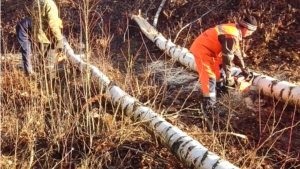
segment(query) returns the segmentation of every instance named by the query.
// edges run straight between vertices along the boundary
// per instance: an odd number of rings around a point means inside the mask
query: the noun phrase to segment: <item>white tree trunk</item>
[[[223,160],[218,156],[211,152],[197,141],[192,138],[182,131],[175,126],[173,126],[155,112],[149,108],[144,106],[137,100],[129,95],[111,82],[99,69],[92,65],[88,65],[82,61],[80,55],[75,55],[73,50],[69,45],[66,39],[64,38],[64,44],[68,58],[71,62],[71,63],[83,68],[85,68],[81,70],[87,70],[86,68],[88,67],[92,73],[92,77],[96,78],[102,84],[104,88],[108,89],[110,95],[113,102],[116,107],[120,106],[127,116],[131,118],[135,121],[141,123],[149,129],[151,129],[154,134],[160,138],[164,145],[168,147],[171,152],[188,168],[205,169],[215,168],[216,169],[237,169],[237,167],[227,161]]]
[[[131,15],[131,19],[135,20],[144,34],[162,50],[166,52],[174,61],[177,61],[197,72],[197,69],[195,63],[193,54],[186,48],[181,47],[176,45],[172,42],[168,40],[142,17],[137,15]],[[254,73],[255,76],[252,85],[257,87],[258,91],[267,96],[274,97],[277,99],[295,106],[300,107],[300,86],[290,83],[286,81],[279,81],[271,77],[258,74],[259,73]],[[238,68],[233,68],[232,75],[236,75],[242,71]]]

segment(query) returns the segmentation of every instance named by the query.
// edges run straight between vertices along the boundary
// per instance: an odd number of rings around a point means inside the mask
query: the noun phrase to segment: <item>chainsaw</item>
[[[252,85],[252,84],[254,77],[253,72],[250,72],[248,76],[249,77],[244,77],[244,76],[240,74],[236,76],[234,76],[235,85],[235,89],[239,90],[240,91],[245,91],[245,92],[249,91]]]
[[[56,52],[55,55],[55,62],[58,64],[63,63],[66,58],[65,59],[65,55],[61,52]]]

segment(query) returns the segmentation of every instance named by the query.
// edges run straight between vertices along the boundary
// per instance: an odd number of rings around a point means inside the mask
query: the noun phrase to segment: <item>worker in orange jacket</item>
[[[202,88],[202,92],[203,96],[202,103],[204,111],[208,111],[214,113],[215,109],[216,97],[216,88],[220,88],[222,90],[226,92],[226,87],[223,85],[220,70],[221,66],[225,72],[226,77],[224,80],[226,86],[233,86],[235,82],[233,76],[232,78],[231,73],[232,61],[235,65],[240,67],[244,76],[248,76],[249,72],[244,63],[241,53],[239,43],[242,39],[253,34],[253,33],[257,28],[257,22],[254,16],[247,16],[238,23],[236,24],[231,23],[227,24],[221,24],[211,28],[205,31],[199,36],[196,39],[191,46],[190,49],[194,56],[199,75]]]

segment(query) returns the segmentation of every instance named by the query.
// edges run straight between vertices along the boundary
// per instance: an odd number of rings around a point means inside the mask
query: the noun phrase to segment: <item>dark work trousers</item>
[[[32,27],[31,22],[31,18],[28,17],[24,19],[16,25],[16,33],[17,39],[21,46],[22,60],[23,60],[24,70],[26,74],[30,73],[33,71],[32,68],[32,48],[31,35]]]
[[[47,60],[44,58],[46,58],[51,47],[52,46],[46,43],[43,44],[39,43],[35,44],[31,41],[31,37],[32,25],[31,18],[27,17],[18,23],[16,27],[16,33],[17,39],[21,46],[21,51],[25,74],[29,74],[33,72],[33,67],[32,63],[34,58],[33,57],[33,49],[35,52],[35,54],[38,54],[38,60],[35,60],[39,62],[40,63],[34,62],[39,70],[41,70],[42,66],[46,64]],[[49,59],[51,64],[54,64],[54,58],[47,58]]]

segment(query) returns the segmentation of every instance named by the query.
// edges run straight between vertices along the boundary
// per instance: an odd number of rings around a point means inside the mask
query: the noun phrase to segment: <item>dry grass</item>
[[[23,72],[15,68],[16,61],[6,59],[1,61],[1,168],[93,168],[184,168],[173,155],[146,132],[140,124],[134,123],[112,104],[108,93],[102,92],[103,88],[94,80],[89,81],[86,77],[86,73],[67,63],[65,71],[58,74],[51,81],[44,72],[36,79],[30,79],[24,76]],[[208,132],[209,128],[205,118],[197,114],[199,110],[199,91],[184,91],[180,86],[173,86],[165,81],[158,81],[153,73],[146,67],[154,60],[165,60],[168,64],[162,77],[167,79],[168,74],[172,73],[171,67],[178,67],[177,63],[170,63],[164,54],[153,51],[140,33],[131,32],[127,20],[124,24],[112,19],[101,18],[106,14],[110,14],[114,10],[112,6],[105,8],[97,9],[97,1],[91,1],[90,6],[92,10],[97,10],[99,14],[91,14],[88,22],[81,21],[88,24],[88,42],[80,34],[86,32],[77,22],[66,22],[65,28],[68,32],[68,40],[77,53],[89,54],[90,58],[85,59],[96,66],[122,89],[143,102],[148,106],[156,110],[171,123],[177,126],[215,153],[242,168],[300,168],[299,155],[299,113],[297,109],[263,96],[258,94],[232,92],[231,98],[223,97],[220,101],[220,106],[229,113],[226,118],[210,117],[211,125],[215,132]],[[268,43],[276,34],[275,28],[281,25],[274,21],[275,25],[266,25],[261,30],[266,35],[261,37],[265,42],[257,45],[262,47],[255,51],[258,65],[262,59],[259,55],[267,53],[263,45]],[[2,37],[3,56],[9,56],[16,53],[17,45],[9,46],[9,37]],[[234,20],[234,16],[241,17],[242,12],[234,14],[225,19],[221,19],[214,13],[201,24],[208,26],[215,23],[214,18],[221,20]],[[183,22],[169,22],[173,25],[164,30],[166,35],[175,36]],[[187,30],[178,43],[189,44],[195,34],[200,33]],[[201,5],[196,2],[188,11],[193,14],[198,16],[198,7],[206,11],[210,4]],[[262,6],[260,11],[263,23],[273,9]],[[166,11],[169,18],[176,18],[175,13],[179,11],[170,2],[170,7]],[[155,11],[154,7],[145,6],[146,1],[140,1],[130,9],[144,8],[149,10]],[[64,17],[78,21],[81,14],[83,16],[83,7],[80,14],[63,13]],[[72,1],[73,9],[79,9],[81,1]],[[118,6],[127,7],[131,4],[108,2]],[[250,9],[246,1],[241,1],[240,5]],[[116,39],[124,39],[125,32],[125,43],[115,43]],[[119,16],[128,19],[121,11]],[[88,43],[87,50],[81,46]],[[143,63],[139,60],[142,56],[145,59]],[[116,44],[122,44],[116,50]],[[152,5],[159,2],[150,1]],[[189,3],[183,2],[183,6]],[[188,16],[187,11],[184,16]]]

